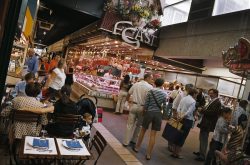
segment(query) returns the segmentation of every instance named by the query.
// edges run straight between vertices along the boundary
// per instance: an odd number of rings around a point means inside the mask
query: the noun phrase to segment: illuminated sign
[[[113,30],[113,34],[117,35],[121,35],[123,40],[127,43],[131,44],[135,44],[137,46],[135,47],[140,47],[140,43],[144,43],[148,45],[153,46],[155,45],[155,42],[157,38],[158,37],[154,35],[149,33],[149,29],[142,28],[142,29],[134,27],[133,28],[133,23],[129,21],[120,21],[116,23]]]

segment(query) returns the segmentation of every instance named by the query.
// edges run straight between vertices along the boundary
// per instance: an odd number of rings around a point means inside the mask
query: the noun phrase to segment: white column
[[[244,90],[242,99],[247,100],[248,100],[248,98],[250,91],[250,79],[247,79]]]

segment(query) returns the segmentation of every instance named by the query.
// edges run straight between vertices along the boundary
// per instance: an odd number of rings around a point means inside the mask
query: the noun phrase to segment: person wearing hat
[[[208,105],[203,108],[198,110],[199,112],[202,116],[201,122],[197,125],[200,128],[200,132],[199,137],[200,143],[199,152],[192,152],[198,157],[194,159],[196,160],[199,161],[205,161],[205,155],[206,157],[208,143],[209,133],[214,131],[216,124],[217,120],[221,113],[221,103],[219,98],[218,97],[219,91],[216,89],[209,89],[208,92],[208,94],[210,98]]]

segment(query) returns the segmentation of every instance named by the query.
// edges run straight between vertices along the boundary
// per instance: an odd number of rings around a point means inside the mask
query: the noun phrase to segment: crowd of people
[[[229,163],[235,161],[237,156],[236,150],[245,149],[246,154],[248,151],[249,145],[244,143],[244,131],[246,130],[248,118],[248,114],[246,110],[249,102],[245,100],[240,100],[235,110],[225,106],[221,102],[219,96],[219,91],[216,89],[208,89],[208,98],[204,93],[204,89],[196,89],[193,84],[187,84],[184,86],[181,84],[170,84],[168,90],[171,91],[168,97],[164,89],[164,79],[158,78],[153,82],[153,77],[150,73],[144,75],[144,79],[131,85],[128,75],[122,80],[115,113],[122,113],[125,101],[129,102],[131,106],[130,106],[126,129],[124,135],[123,146],[126,147],[130,145],[135,152],[139,152],[145,133],[151,124],[151,129],[149,141],[146,154],[146,159],[150,160],[155,142],[156,134],[160,131],[162,120],[165,114],[167,120],[175,119],[176,122],[181,123],[181,127],[178,134],[172,135],[174,140],[168,140],[168,149],[171,153],[172,158],[182,159],[181,152],[182,147],[183,147],[191,129],[197,124],[197,126],[200,130],[199,137],[199,152],[193,152],[195,160],[204,162],[205,165],[216,164],[216,160],[220,160],[225,163]],[[213,133],[212,139],[209,144],[209,133]],[[167,132],[167,134],[172,134],[172,132]]]

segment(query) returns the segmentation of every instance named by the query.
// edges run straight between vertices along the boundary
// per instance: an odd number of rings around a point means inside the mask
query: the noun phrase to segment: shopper
[[[164,82],[165,82],[164,79],[159,78],[155,80],[155,86],[157,87],[149,91],[146,97],[144,108],[144,115],[141,132],[140,132],[138,140],[135,147],[133,149],[136,153],[140,147],[143,140],[145,134],[150,124],[152,124],[150,135],[150,137],[149,144],[147,148],[146,159],[149,160],[151,159],[152,152],[155,142],[156,135],[159,130],[160,132],[162,120],[162,112],[161,114],[162,109],[166,111],[166,97],[167,97],[166,93],[162,90]]]
[[[216,89],[210,89],[208,92],[209,98],[210,96],[210,101],[207,106],[202,109],[201,109],[198,111],[202,116],[201,122],[197,125],[200,129],[199,139],[200,141],[200,147],[199,152],[194,152],[194,154],[198,157],[194,159],[196,160],[199,161],[205,161],[205,157],[207,150],[208,142],[209,132],[213,132],[215,128],[216,123],[221,113],[221,103],[219,97],[218,99],[218,95],[219,91]]]
[[[203,88],[202,90],[201,88],[197,90],[199,91],[196,99],[196,108],[203,107],[205,106],[206,102],[205,97],[203,92]]]
[[[39,83],[28,83],[25,88],[25,92],[28,96],[19,96],[13,99],[13,108],[17,110],[22,110],[29,111],[35,113],[41,114],[45,114],[49,112],[53,112],[55,107],[51,106],[45,108],[43,103],[42,103],[36,99],[36,98],[41,91],[41,88]],[[14,128],[9,130],[13,130],[14,138],[19,139],[23,138],[23,136],[27,135],[34,136],[38,136],[42,127],[42,125],[46,125],[47,123],[47,119],[46,115],[43,115],[41,124],[32,122],[33,123],[21,122],[15,122]]]
[[[218,149],[215,153],[224,164],[230,164],[238,158],[237,156],[237,152],[242,149],[242,145],[244,138],[244,130],[246,129],[247,125],[247,117],[245,114],[241,114],[239,118],[238,119],[238,123],[236,127],[231,127],[231,129],[230,131],[232,132],[229,140],[227,143],[227,144],[222,151],[218,151]],[[236,161],[235,164],[237,164]]]
[[[61,56],[58,54],[54,56],[50,62],[49,67],[49,71],[53,71],[58,65],[59,61],[61,60]]]
[[[246,100],[241,100],[239,103],[239,105],[236,109],[233,114],[232,123],[232,125],[237,126],[238,124],[238,118],[243,114],[247,116],[249,115],[247,114],[246,109],[248,105],[248,101]]]
[[[66,73],[65,85],[69,85],[69,86],[73,85],[73,84],[76,80],[74,72],[74,70],[71,66],[71,68],[69,68],[67,74]]]
[[[222,112],[222,116],[219,118],[216,124],[214,134],[211,142],[210,143],[209,151],[208,151],[206,159],[204,165],[211,165],[212,162],[212,165],[216,165],[217,164],[216,161],[215,152],[216,150],[221,151],[223,146],[227,140],[227,139],[229,132],[229,126],[231,118],[231,114],[232,110],[229,108],[223,108]]]
[[[120,87],[120,91],[118,97],[118,101],[117,101],[115,113],[118,114],[122,114],[123,112],[124,107],[128,93],[129,87],[131,87],[130,77],[131,76],[127,75],[123,78],[125,79],[121,81]]]
[[[173,142],[174,146],[173,153],[170,155],[175,158],[182,159],[181,155],[180,157],[181,148],[182,148],[189,133],[192,127],[195,120],[194,114],[196,107],[195,108],[196,102],[195,100],[198,93],[199,92],[195,89],[192,88],[187,90],[188,95],[182,98],[179,105],[177,109],[178,114],[178,118],[182,123],[183,125],[181,129],[182,134],[178,137],[175,138],[177,139]]]
[[[172,107],[174,99],[176,98],[179,93],[179,86],[177,85],[174,90],[173,89],[169,97],[167,108],[166,112],[165,112],[167,120],[168,119],[170,119],[172,115]]]
[[[57,98],[59,94],[59,90],[64,86],[66,77],[64,70],[64,69],[66,66],[65,60],[61,59],[58,63],[58,67],[53,70],[48,78],[47,83],[46,81],[45,87],[48,88],[48,92],[49,96],[53,102],[54,101],[55,101],[57,95]]]
[[[177,109],[179,105],[182,98],[188,95],[188,91],[194,87],[193,84],[186,84],[185,87],[185,91],[183,92],[179,92],[179,93],[176,97],[173,102],[172,111],[173,117],[177,119]],[[173,151],[175,147],[173,143],[169,141],[168,142],[168,149],[170,152],[174,152]]]
[[[28,57],[28,58],[25,65],[26,65],[28,66],[27,71],[28,73],[32,73],[36,75],[36,74],[38,70],[39,65],[39,61],[36,55],[35,56],[35,52],[33,48],[30,48],[27,53]]]
[[[43,61],[46,73],[49,73],[50,65],[48,61],[48,57],[43,57],[43,59],[42,57]]]
[[[135,144],[137,141],[138,135],[139,135],[142,123],[143,117],[143,110],[145,103],[146,96],[149,90],[150,90],[154,87],[153,86],[149,84],[152,82],[153,78],[151,74],[145,74],[144,76],[144,80],[141,81],[134,84],[131,88],[128,93],[127,100],[128,102],[131,95],[133,96],[132,99],[133,99],[132,103],[133,105],[131,106],[129,114],[126,128],[125,135],[123,143],[124,146],[128,146],[130,144],[128,143]],[[134,132],[133,129],[136,122],[136,126]],[[131,140],[131,136],[133,134],[132,138]]]

